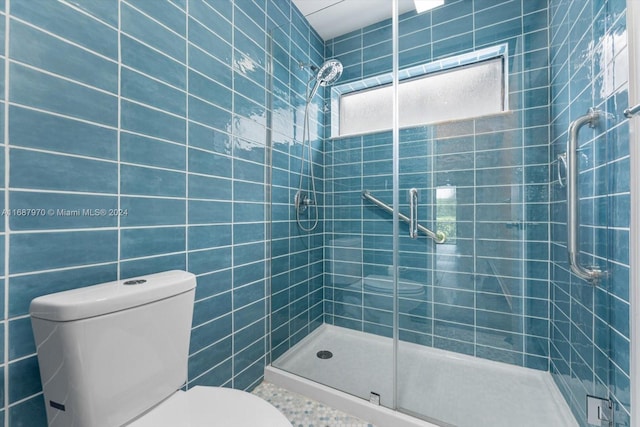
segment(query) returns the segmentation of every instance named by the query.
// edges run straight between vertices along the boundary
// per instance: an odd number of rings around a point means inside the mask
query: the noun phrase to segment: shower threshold
[[[569,408],[548,372],[520,367],[400,341],[398,351],[398,411],[388,409],[393,403],[392,362],[393,339],[335,326],[323,324],[265,369],[265,380],[309,397],[368,421],[379,427],[426,427],[445,426],[468,427],[537,427],[541,426],[570,427],[578,426]],[[380,395],[380,406],[368,402],[372,392]],[[316,356],[319,351],[330,351],[334,356],[325,360]]]

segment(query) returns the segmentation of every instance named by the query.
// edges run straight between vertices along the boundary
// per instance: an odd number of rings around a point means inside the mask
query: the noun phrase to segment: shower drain
[[[322,350],[317,352],[317,357],[321,359],[329,359],[333,357],[333,355],[331,351],[326,350]]]

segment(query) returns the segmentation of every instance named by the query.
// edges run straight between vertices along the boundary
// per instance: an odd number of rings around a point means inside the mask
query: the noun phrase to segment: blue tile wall
[[[389,336],[393,319],[391,295],[364,283],[363,278],[387,275],[391,262],[391,222],[386,215],[362,201],[360,192],[366,188],[385,201],[391,202],[391,136],[389,132],[332,140],[325,102],[329,91],[321,88],[310,107],[311,156],[320,208],[318,226],[311,234],[299,230],[291,205],[303,168],[303,186],[309,187],[309,156],[302,144],[304,105],[310,72],[299,63],[320,65],[325,58],[338,57],[346,67],[340,82],[352,82],[391,71],[391,22],[387,21],[323,42],[289,0],[93,0],[75,3],[14,0],[0,9],[0,79],[2,208],[54,209],[55,215],[6,215],[0,226],[0,246],[5,259],[0,271],[3,318],[1,379],[2,425],[45,426],[46,420],[28,314],[29,301],[39,295],[172,268],[188,269],[198,275],[188,374],[189,385],[224,385],[248,390],[260,381],[264,365],[279,356],[323,322]],[[434,226],[436,186],[456,186],[456,244],[439,246],[423,239],[400,238],[400,282],[410,285],[399,301],[400,339],[551,372],[579,421],[584,424],[584,394],[612,395],[619,426],[629,425],[629,259],[629,191],[628,126],[619,113],[627,106],[627,80],[615,70],[626,51],[624,0],[523,1],[454,0],[430,12],[400,17],[400,68],[404,68],[501,43],[509,44],[510,111],[504,115],[402,130],[400,140],[400,189],[419,188],[425,225]],[[564,192],[556,185],[552,159],[563,150],[567,125],[592,105],[609,112],[616,119],[581,140],[588,161],[581,184],[584,252],[611,272],[610,279],[597,290],[571,276],[566,266]],[[126,215],[73,217],[57,212],[85,208],[126,210]],[[310,211],[301,218],[308,226]],[[401,196],[401,210],[409,209]]]
[[[303,188],[311,189],[308,148],[303,149],[302,140],[304,111],[306,100],[307,83],[312,75],[309,67],[301,67],[300,63],[319,65],[323,60],[324,42],[305,22],[304,18],[295,7],[289,7],[285,1],[276,1],[275,7],[269,10],[267,24],[272,36],[271,42],[272,60],[271,132],[273,142],[271,155],[272,175],[271,198],[272,202],[271,219],[271,277],[272,299],[271,340],[272,356],[274,360],[323,322],[323,254],[324,212],[322,208],[318,210],[319,219],[317,227],[311,232],[304,232],[297,225],[295,212],[291,206],[300,181],[300,173],[303,160]],[[309,111],[310,137],[317,198],[320,206],[324,206],[324,179],[323,127],[324,117],[322,95],[315,96]],[[313,209],[309,209],[299,217],[306,228],[311,227],[315,213]]]
[[[550,4],[551,132],[552,159],[566,150],[567,129],[570,122],[585,114],[590,106],[606,112],[609,116],[594,130],[584,128],[580,133],[579,145],[583,154],[579,186],[580,210],[581,263],[588,265],[596,264],[610,273],[603,283],[595,287],[569,272],[566,251],[566,193],[552,173],[550,216],[551,229],[551,327],[550,368],[555,380],[579,422],[586,426],[585,398],[587,394],[609,397],[614,401],[616,426],[630,426],[629,327],[629,127],[622,113],[628,103],[627,48],[625,2],[613,0],[577,2],[552,0]]]
[[[275,173],[277,189],[291,193],[300,163],[300,130],[295,127],[308,75],[297,63],[320,63],[324,44],[289,1],[217,0],[160,1],[134,0],[94,0],[77,2],[7,1],[0,11],[1,128],[2,144],[0,166],[2,209],[44,209],[46,215],[5,215],[0,227],[0,248],[7,256],[0,269],[1,298],[9,297],[1,331],[3,337],[1,377],[2,426],[46,426],[37,361],[28,313],[29,301],[40,295],[173,268],[187,269],[198,276],[189,364],[188,387],[200,384],[250,389],[260,381],[269,358],[268,326],[268,239],[270,159],[267,140],[268,34],[273,30],[286,50],[295,45],[295,54],[280,58],[276,100],[279,115],[275,156],[281,173]],[[322,226],[311,236],[298,234],[286,209],[274,210],[276,242],[286,242],[286,251],[278,251],[278,262],[285,262],[286,292],[291,299],[281,326],[286,333],[284,349],[322,320]],[[323,175],[320,137],[315,134],[314,159],[320,181]],[[126,212],[120,215],[74,216],[70,213],[86,209]],[[321,130],[322,113],[316,108],[312,122]],[[278,202],[288,206],[289,194]],[[5,106],[5,88],[11,103]]]
[[[491,46],[508,43],[509,67],[509,112],[502,115],[400,130],[400,210],[408,212],[406,192],[414,186],[420,193],[419,219],[428,227],[435,228],[435,188],[448,186],[456,189],[456,216],[457,238],[449,244],[437,246],[423,236],[416,241],[407,238],[407,225],[400,224],[399,278],[400,282],[399,317],[400,339],[537,369],[548,370],[549,289],[548,284],[548,150],[548,65],[547,2],[506,1],[500,3],[477,1],[448,1],[444,6],[421,14],[407,13],[399,19],[399,57],[400,69]],[[369,283],[376,276],[387,277],[392,260],[392,224],[388,214],[360,198],[364,188],[388,204],[392,204],[392,132],[328,140],[325,147],[325,322],[387,336],[392,336],[391,292]],[[325,56],[339,58],[346,67],[340,83],[354,82],[392,71],[391,21],[385,21],[325,42]]]

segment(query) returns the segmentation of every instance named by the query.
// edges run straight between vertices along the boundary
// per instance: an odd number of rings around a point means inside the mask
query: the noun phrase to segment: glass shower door
[[[339,134],[331,132],[333,116],[332,91],[379,73],[390,73],[392,65],[390,31],[391,21],[387,20],[326,41],[322,47],[312,48],[308,58],[300,45],[300,16],[294,22],[285,24],[272,31],[273,92],[272,107],[273,151],[272,184],[272,268],[271,327],[273,366],[358,397],[393,408],[393,223],[391,215],[363,198],[363,190],[368,189],[390,205],[392,195],[392,140],[390,130]],[[312,143],[318,154],[316,175],[319,197],[320,223],[312,234],[298,226],[293,198],[300,178],[297,171],[307,172],[301,147],[302,112],[305,108],[305,83],[314,86],[316,82],[312,71],[331,58],[336,58],[344,64],[343,75],[331,86],[321,85],[309,105],[312,127]],[[361,48],[363,41],[379,40],[379,44],[366,52]],[[324,57],[317,57],[314,52],[324,52]],[[316,41],[312,32],[311,41]]]
[[[562,402],[549,374],[549,223],[548,98],[538,89],[547,85],[548,57],[530,53],[538,48],[524,40],[531,28],[521,24],[537,18],[536,28],[546,29],[546,11],[523,19],[524,11],[513,3],[501,8],[486,2],[452,2],[426,12],[401,16],[398,25],[398,94],[399,158],[398,179],[400,211],[417,217],[417,222],[432,231],[446,234],[445,242],[438,243],[420,231],[413,239],[408,226],[401,223],[398,239],[397,305],[398,309],[397,378],[397,409],[441,425],[470,426],[504,426],[571,425],[569,407]],[[499,11],[508,15],[517,24],[492,32],[492,16]],[[409,45],[406,41],[417,39],[416,31],[430,30],[431,39],[422,38],[424,46]]]

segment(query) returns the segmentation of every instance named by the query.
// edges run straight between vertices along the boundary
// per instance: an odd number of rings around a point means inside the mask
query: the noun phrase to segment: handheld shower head
[[[329,59],[322,64],[315,77],[315,83],[307,99],[307,103],[311,101],[315,95],[320,85],[321,86],[327,86],[336,82],[340,77],[343,71],[343,66],[341,62],[336,59]]]

